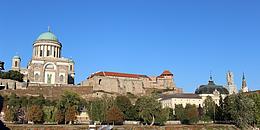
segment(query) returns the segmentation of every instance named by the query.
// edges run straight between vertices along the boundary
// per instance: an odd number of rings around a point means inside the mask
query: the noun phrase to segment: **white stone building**
[[[203,101],[204,103],[204,101],[208,96],[212,98],[215,103],[215,104],[219,105],[220,97],[221,96],[223,100],[226,96],[230,95],[229,94],[229,91],[224,86],[220,85],[216,85],[213,80],[211,75],[210,77],[210,81],[209,79],[208,84],[204,85],[200,85],[199,88],[196,89],[195,94],[198,94],[201,98],[202,96]]]
[[[178,94],[162,95],[159,99],[159,100],[161,103],[163,108],[164,108],[168,107],[173,109],[174,110],[176,105],[181,105],[185,108],[187,104],[196,105],[196,107],[197,107],[201,106],[202,108],[203,103],[203,99],[199,95],[190,93],[180,93],[182,94]]]
[[[24,80],[30,84],[31,85],[55,85],[70,84],[74,84],[74,78],[75,74],[74,67],[74,62],[72,59],[64,58],[61,56],[62,45],[56,36],[49,30],[47,31],[49,32],[45,32],[40,35],[33,44],[32,58],[31,59],[28,64],[27,68],[21,68],[21,58],[18,56],[14,56],[12,60],[12,70],[20,71],[21,73],[25,75]]]

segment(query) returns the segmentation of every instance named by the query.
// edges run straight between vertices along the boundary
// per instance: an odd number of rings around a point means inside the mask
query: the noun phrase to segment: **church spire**
[[[210,73],[210,81],[213,81],[212,74],[211,70]]]
[[[48,32],[52,32],[50,30],[50,26],[48,26]]]
[[[247,82],[246,81],[245,74],[243,72],[242,81],[242,88],[241,86],[242,92],[248,92]]]
[[[244,82],[245,78],[245,75],[243,71],[243,75],[242,79]]]

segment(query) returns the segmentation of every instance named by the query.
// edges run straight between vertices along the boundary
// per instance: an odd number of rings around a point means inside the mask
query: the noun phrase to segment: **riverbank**
[[[117,130],[226,130],[226,129],[231,130],[235,130],[239,129],[237,128],[233,125],[223,125],[214,124],[210,125],[179,125],[161,126],[137,126],[131,125],[115,126],[114,129]],[[6,125],[12,130],[86,130],[88,129],[88,125],[23,125],[11,124]]]

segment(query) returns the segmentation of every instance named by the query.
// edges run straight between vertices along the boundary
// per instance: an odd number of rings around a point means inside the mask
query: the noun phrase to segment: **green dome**
[[[58,38],[51,32],[45,32],[41,34],[37,39],[38,40],[48,40],[57,41],[58,43]]]

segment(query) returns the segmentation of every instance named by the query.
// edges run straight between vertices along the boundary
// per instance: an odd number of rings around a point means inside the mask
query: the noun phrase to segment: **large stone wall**
[[[0,84],[2,88],[2,85],[4,89],[13,89],[11,90],[20,89],[26,89],[27,85],[27,83],[23,82],[19,82],[14,80],[8,79],[1,79],[0,77]]]
[[[81,84],[85,86],[93,86],[93,90],[97,91],[102,90],[102,91],[116,93],[126,95],[124,94],[131,93],[135,95],[141,95],[146,94],[146,91],[150,89],[159,89],[164,90],[162,89],[171,90],[177,93],[181,93],[182,91],[182,89],[177,88],[174,82],[173,77],[169,77],[151,78],[146,78],[148,77],[140,78],[121,77],[109,76],[93,76],[82,82]]]
[[[69,91],[74,92],[78,94],[83,98],[87,99],[91,99],[93,95],[92,96],[93,91],[92,87],[86,86],[50,86],[31,86],[26,89],[22,89],[10,90],[12,89],[2,90],[1,89],[0,94],[4,95],[8,95],[12,93],[14,93],[18,95],[19,96],[37,96],[42,95],[46,98],[51,99],[59,99],[62,94],[66,91]]]
[[[98,90],[102,90],[108,92],[118,93],[123,94],[127,94],[128,92],[134,94],[143,94],[144,92],[144,88],[146,84],[145,81],[139,79],[129,78],[123,78],[125,77],[120,78],[108,77],[98,76],[96,76],[88,80],[84,83],[83,83],[84,85],[93,86],[93,90],[98,91]]]

